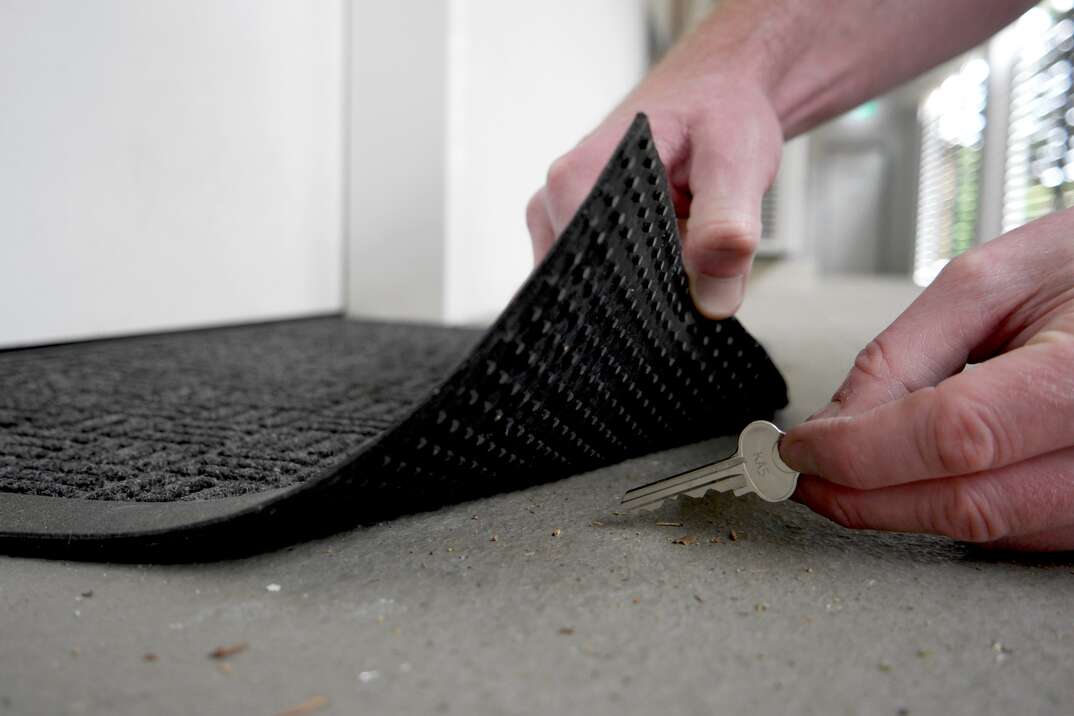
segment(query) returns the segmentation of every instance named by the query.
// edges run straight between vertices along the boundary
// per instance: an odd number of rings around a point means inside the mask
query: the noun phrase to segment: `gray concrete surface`
[[[556,714],[770,714],[1068,714],[1074,712],[1074,559],[991,561],[938,537],[850,533],[791,503],[775,505],[721,495],[666,505],[657,514],[616,515],[615,500],[629,486],[714,456],[730,444],[716,439],[522,492],[428,513],[241,561],[198,566],[114,566],[0,558],[0,714],[275,714],[304,703],[316,714]],[[789,378],[794,402],[783,422],[798,421],[825,402],[861,343],[886,324],[914,294],[906,284],[870,279],[817,280],[799,266],[781,266],[760,272],[742,319],[765,342]],[[222,661],[208,657],[211,649],[244,641],[248,648]]]

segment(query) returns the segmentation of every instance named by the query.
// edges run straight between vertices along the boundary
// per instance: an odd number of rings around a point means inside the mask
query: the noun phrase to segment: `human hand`
[[[859,354],[847,378],[825,410],[789,432],[780,448],[785,462],[803,473],[795,499],[846,527],[941,534],[959,540],[1012,549],[1039,550],[1074,550],[1074,209],[1040,219],[956,258],[902,315]]]
[[[656,145],[667,170],[683,243],[683,259],[694,301],[701,313],[711,318],[729,317],[739,308],[760,234],[761,201],[777,170],[783,138],[778,119],[759,82],[751,79],[748,72],[727,72],[697,77],[682,60],[671,56],[592,133],[551,165],[546,183],[528,203],[527,220],[536,262],[542,259],[578,209],[636,112],[647,113]]]

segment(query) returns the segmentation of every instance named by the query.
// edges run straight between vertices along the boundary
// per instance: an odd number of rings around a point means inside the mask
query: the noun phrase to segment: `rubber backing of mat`
[[[786,385],[762,347],[734,319],[707,321],[691,305],[666,177],[644,116],[637,116],[589,195],[556,244],[488,331],[323,319],[112,340],[0,353],[0,552],[97,560],[196,561],[248,554],[338,530],[574,475],[643,454],[736,431],[752,419],[768,417],[787,404]]]

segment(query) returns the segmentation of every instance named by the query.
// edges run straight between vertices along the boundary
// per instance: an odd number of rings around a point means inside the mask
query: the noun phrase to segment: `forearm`
[[[754,76],[767,92],[788,138],[807,130],[979,44],[1034,4],[1033,0],[775,0],[726,0],[687,38],[669,54],[653,74],[684,73],[698,77],[729,72]]]

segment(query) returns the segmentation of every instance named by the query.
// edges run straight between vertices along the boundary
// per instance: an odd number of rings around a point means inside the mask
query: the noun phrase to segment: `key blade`
[[[648,501],[642,500],[638,500],[631,503],[620,502],[620,507],[628,512],[654,512],[658,510],[668,498],[660,497]]]
[[[686,471],[630,489],[625,493],[623,501],[640,497],[644,495],[661,492],[678,485],[685,485],[699,478],[706,478],[718,471],[720,463],[713,463]]]
[[[654,504],[658,505],[665,500],[681,494],[702,490],[701,495],[716,483],[732,478],[746,479],[739,474],[744,464],[744,458],[736,457],[731,459],[696,468],[670,477],[631,489],[624,494],[620,504],[629,510]]]

